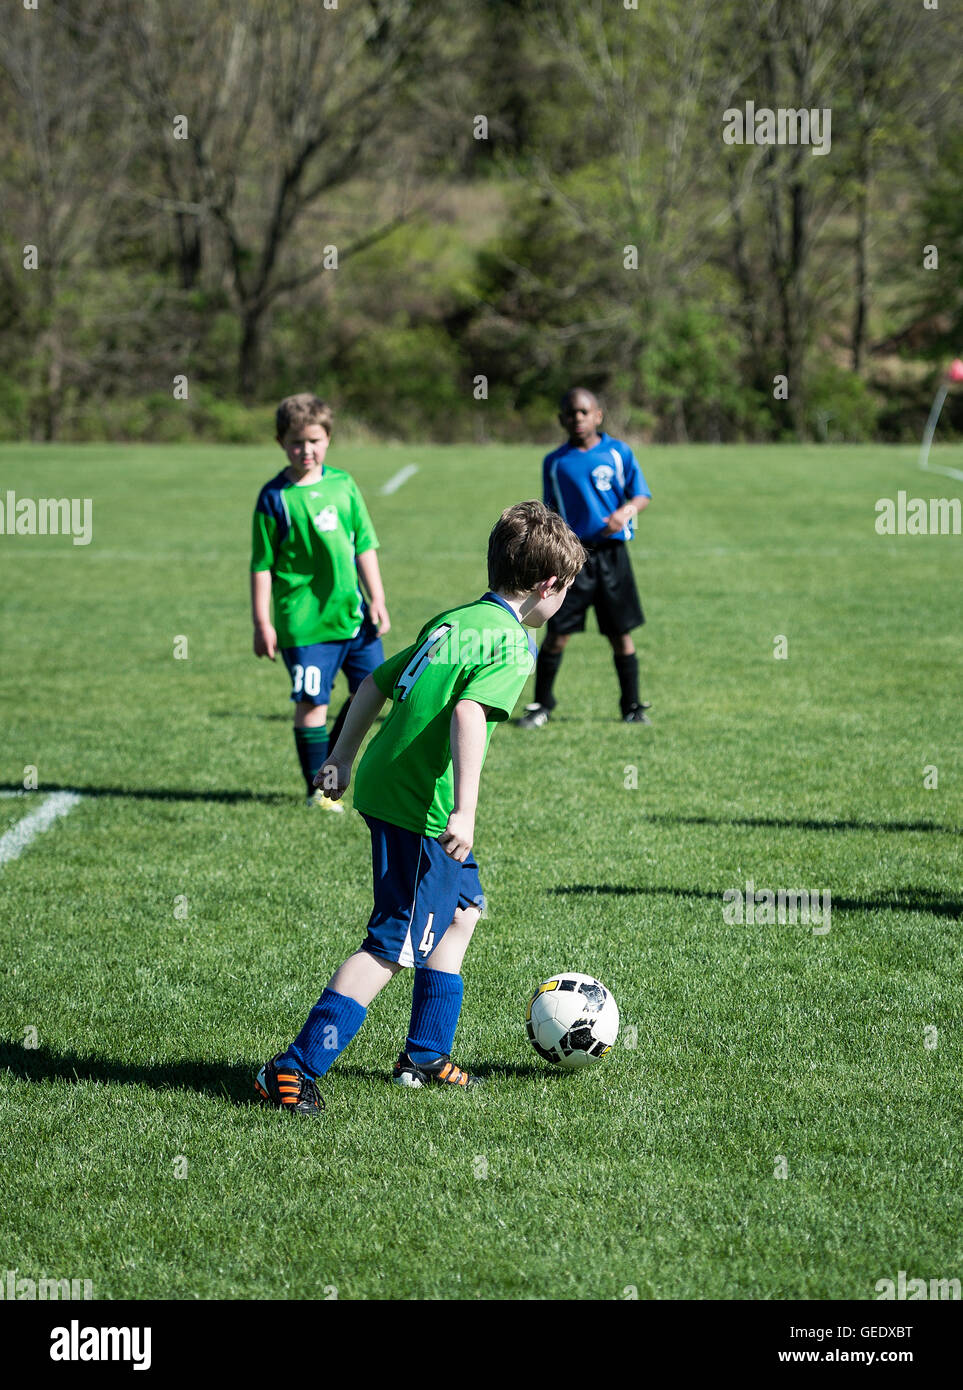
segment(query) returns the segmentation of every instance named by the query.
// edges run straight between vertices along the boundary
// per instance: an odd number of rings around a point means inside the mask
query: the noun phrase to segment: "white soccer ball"
[[[575,1069],[597,1061],[609,1052],[617,1037],[620,1023],[619,1011],[613,996],[599,980],[584,974],[565,971],[545,980],[538,988],[529,1003],[526,1015],[527,1032],[533,1047],[545,1060],[567,1069]]]

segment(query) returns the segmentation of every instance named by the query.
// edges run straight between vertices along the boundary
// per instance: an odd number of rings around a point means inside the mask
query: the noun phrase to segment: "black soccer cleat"
[[[434,1063],[414,1063],[407,1053],[402,1052],[394,1066],[392,1079],[396,1084],[410,1088],[420,1088],[432,1083],[437,1083],[465,1088],[472,1088],[482,1084],[481,1078],[471,1075],[453,1064],[448,1056],[442,1055]]]
[[[645,711],[652,707],[650,702],[642,702],[631,706],[622,715],[623,722],[630,724],[634,723],[651,725],[652,721],[648,717]]]
[[[528,729],[539,728],[549,722],[550,712],[548,708],[538,703],[533,703],[526,706],[524,715],[516,722],[519,728]]]
[[[277,1065],[278,1059],[282,1054],[278,1054],[261,1068],[255,1081],[255,1091],[264,1102],[279,1109],[315,1117],[324,1109],[324,1102],[317,1089],[316,1082],[288,1063]]]

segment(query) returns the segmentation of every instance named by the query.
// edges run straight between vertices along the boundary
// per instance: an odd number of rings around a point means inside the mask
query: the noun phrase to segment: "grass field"
[[[385,1080],[407,1028],[408,976],[393,982],[326,1083],[324,1119],[299,1123],[253,1104],[251,1082],[259,1063],[290,1040],[336,964],[359,943],[371,903],[367,835],[360,818],[305,811],[290,729],[285,672],[251,656],[246,577],[251,506],[281,457],[271,449],[94,447],[0,449],[0,495],[93,498],[93,540],[0,535],[2,790],[15,794],[34,765],[40,791],[0,798],[0,835],[62,788],[83,799],[0,868],[0,1265],[30,1277],[90,1278],[97,1298],[626,1298],[873,1298],[880,1278],[963,1278],[961,914],[961,537],[876,535],[874,506],[881,496],[960,496],[960,482],[916,471],[913,450],[870,447],[677,447],[646,450],[642,462],[655,497],[632,551],[648,621],[637,637],[653,728],[622,726],[609,647],[594,631],[572,641],[560,672],[558,718],[538,733],[498,729],[485,767],[475,849],[491,908],[469,951],[455,1058],[488,1078],[471,1094],[399,1091]],[[357,475],[380,534],[395,651],[436,611],[483,592],[486,534],[502,506],[537,492],[538,448],[353,448],[335,443],[330,462]],[[595,973],[615,992],[627,1032],[590,1074],[555,1073],[530,1050],[521,1019],[533,986],[559,968]],[[832,928],[725,924],[722,893],[750,880],[758,887],[830,889]],[[390,497],[378,487],[409,462],[420,472]],[[943,447],[933,460],[963,471],[963,448]]]

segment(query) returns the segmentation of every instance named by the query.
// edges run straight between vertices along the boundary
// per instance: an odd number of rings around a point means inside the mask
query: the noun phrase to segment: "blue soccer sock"
[[[319,1077],[325,1073],[358,1032],[365,1019],[368,1010],[355,1000],[326,988],[317,1004],[313,1008],[296,1039],[279,1060],[289,1063],[310,1077]]]
[[[463,981],[461,975],[416,967],[409,1032],[405,1049],[415,1064],[432,1062],[440,1055],[450,1055],[463,997]]]

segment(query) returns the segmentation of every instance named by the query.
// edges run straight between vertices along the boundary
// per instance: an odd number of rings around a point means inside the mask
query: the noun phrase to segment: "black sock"
[[[331,730],[329,741],[329,749],[333,750],[336,745],[352,702],[353,696],[350,696],[342,707]]]
[[[318,727],[294,728],[295,741],[302,772],[304,776],[309,796],[314,792],[314,776],[326,760],[328,752],[328,737],[326,725]]]
[[[563,651],[554,651],[550,652],[543,646],[539,653],[537,660],[534,698],[536,703],[550,710],[554,709],[556,703],[552,691],[553,685],[562,659]]]
[[[621,696],[621,711],[623,716],[627,714],[633,706],[639,704],[638,679],[638,664],[637,653],[627,654],[614,653],[614,661],[620,686]]]

